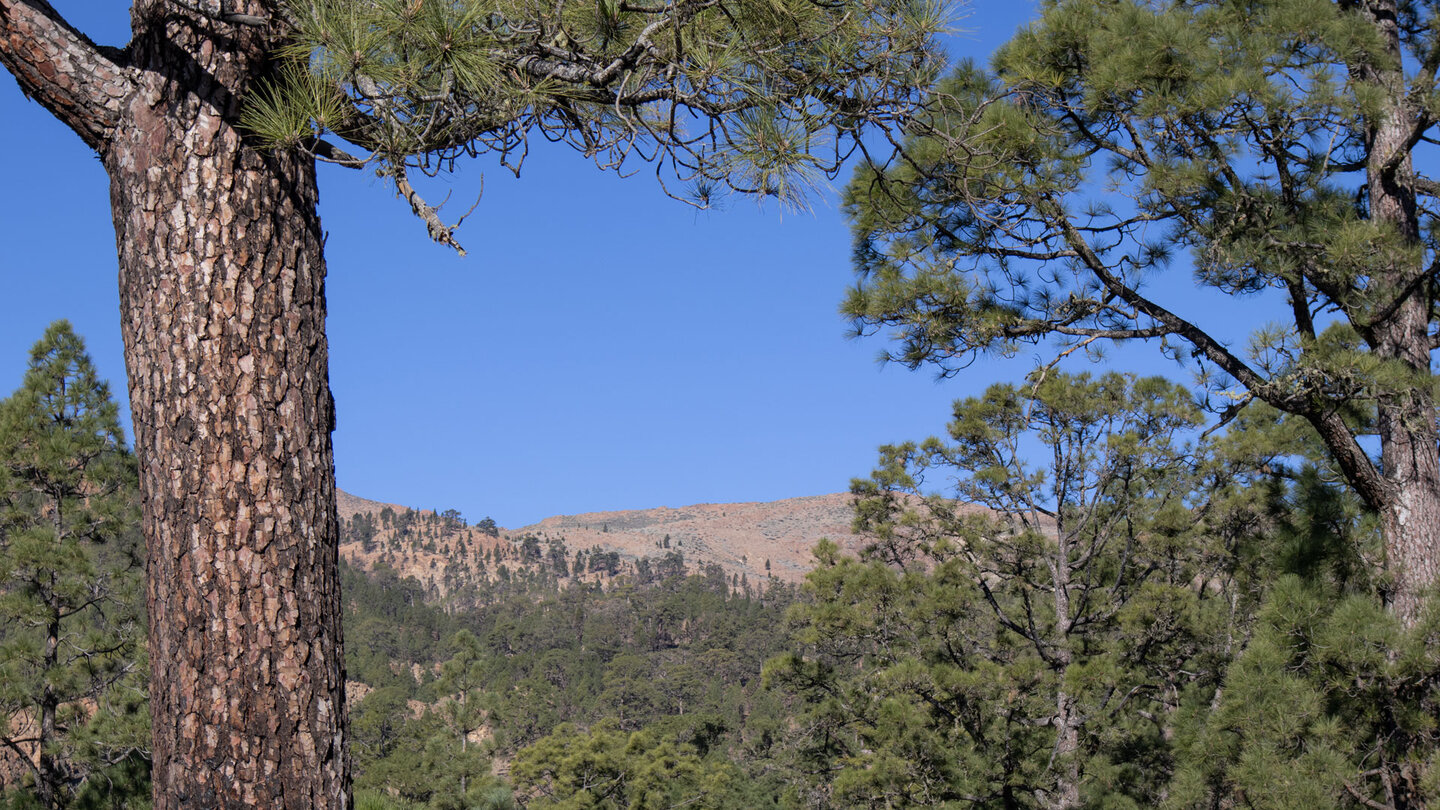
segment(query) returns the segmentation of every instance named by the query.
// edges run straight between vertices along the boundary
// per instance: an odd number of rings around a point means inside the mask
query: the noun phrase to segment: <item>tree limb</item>
[[[1366,807],[1378,810],[1394,810],[1393,805],[1379,803],[1368,797],[1355,788],[1349,780],[1345,780],[1343,784],[1347,792],[1356,800]]]
[[[318,159],[348,168],[355,169],[363,168],[368,164],[368,160],[353,155],[329,142],[319,138],[313,138],[304,148]]]
[[[425,222],[430,236],[437,242],[453,248],[461,256],[465,256],[466,252],[454,238],[453,233],[460,226],[468,212],[452,225],[447,225],[440,219],[437,206],[430,206],[411,185],[404,167],[396,166],[390,173],[398,191],[410,205],[413,212]]]
[[[1314,427],[1335,457],[1346,477],[1370,507],[1379,511],[1392,499],[1392,488],[1358,443],[1339,413],[1301,392],[1283,393],[1213,337],[1197,326],[1147,298],[1118,278],[1090,247],[1057,204],[1052,204],[1051,216],[1081,260],[1107,290],[1156,321],[1195,347],[1196,352],[1212,362],[1261,400],[1283,411],[1303,417]]]
[[[213,11],[198,4],[184,0],[168,0],[175,5],[202,17],[216,21],[239,26],[256,27],[263,27],[270,24],[273,18],[226,11],[224,0],[218,3],[217,8]]]
[[[125,69],[126,57],[117,49],[98,46],[71,25],[45,0],[0,0],[0,62],[13,74],[23,93],[39,103],[74,131],[95,151],[103,153],[118,122],[121,103],[135,88]]]

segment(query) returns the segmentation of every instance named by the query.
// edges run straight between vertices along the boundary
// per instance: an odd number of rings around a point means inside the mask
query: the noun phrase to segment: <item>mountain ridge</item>
[[[867,541],[852,532],[852,496],[848,493],[803,496],[764,502],[708,503],[551,516],[519,528],[493,527],[493,534],[459,519],[457,513],[443,513],[363,498],[339,490],[337,504],[342,524],[341,554],[349,563],[370,569],[383,562],[402,576],[413,576],[438,596],[513,576],[520,571],[546,570],[553,576],[563,567],[571,580],[603,582],[622,575],[641,575],[650,562],[681,554],[687,568],[698,571],[717,564],[731,581],[751,583],[759,590],[767,581],[798,583],[813,566],[812,548],[824,537],[851,551],[858,551]]]

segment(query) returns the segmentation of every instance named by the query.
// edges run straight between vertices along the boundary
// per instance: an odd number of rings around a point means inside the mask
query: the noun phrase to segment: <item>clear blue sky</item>
[[[404,204],[366,174],[332,169],[322,176],[321,209],[328,240],[331,379],[337,401],[336,464],[340,487],[361,496],[429,508],[458,508],[473,521],[487,515],[512,528],[552,514],[710,502],[761,500],[843,491],[851,477],[870,471],[878,444],[938,433],[955,398],[980,392],[991,381],[1021,378],[1036,358],[978,364],[965,377],[936,384],[931,374],[877,365],[880,340],[847,340],[837,305],[851,280],[849,232],[831,191],[813,200],[814,213],[786,213],[737,198],[720,211],[700,212],[666,198],[645,174],[626,179],[600,172],[577,156],[551,148],[534,154],[518,182],[491,161],[479,160],[451,179],[457,207],[469,206],[484,173],[485,197],[458,235],[471,253],[465,259],[431,243]],[[5,193],[0,195],[0,391],[18,386],[29,347],[56,317],[73,321],[122,401],[124,393],[114,246],[105,173],[78,138],[21,95],[9,75],[0,79],[0,154],[6,154]],[[981,1],[951,44],[955,54],[984,58],[1034,12],[1033,0],[1005,3]],[[84,1],[54,3],[97,42],[119,45],[128,37],[128,3]]]

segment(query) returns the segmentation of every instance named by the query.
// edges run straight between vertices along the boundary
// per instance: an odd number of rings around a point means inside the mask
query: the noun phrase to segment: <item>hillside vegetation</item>
[[[761,503],[700,504],[683,507],[594,513],[551,517],[516,530],[500,527],[487,517],[471,523],[455,509],[427,510],[370,501],[340,491],[341,553],[350,563],[368,569],[383,564],[424,584],[428,597],[461,607],[489,599],[516,576],[527,581],[545,579],[561,583],[604,583],[621,575],[647,580],[669,555],[682,555],[691,567],[720,566],[738,589],[742,582],[759,591],[770,579],[799,583],[813,564],[812,549],[819,540],[828,539],[850,549],[860,549],[864,540],[854,534],[851,497],[841,493]]]
[[[1440,616],[1407,629],[1384,607],[1384,587],[1365,562],[1378,543],[1373,518],[1333,476],[1303,430],[1274,413],[1255,408],[1222,436],[1199,436],[1197,411],[1183,389],[1159,378],[1054,374],[1027,386],[998,385],[957,405],[945,437],[887,446],[873,475],[856,483],[850,498],[861,548],[817,542],[814,568],[798,586],[771,576],[757,583],[714,562],[691,564],[678,547],[631,559],[598,546],[572,549],[562,535],[512,534],[452,514],[388,508],[348,514],[345,530],[371,565],[343,567],[344,609],[357,808],[549,808],[1192,807],[1421,807],[1440,796]],[[145,712],[132,674],[142,663],[143,647],[111,657],[95,699],[66,707],[51,746],[64,807],[145,807],[145,743],[133,731]],[[485,562],[444,590],[395,569],[385,556],[412,564],[449,546]],[[134,567],[98,538],[93,575],[113,578]],[[12,766],[6,801],[15,809],[36,802],[33,778]],[[102,630],[136,609],[134,603],[75,618],[73,631]],[[925,477],[945,479],[963,499],[925,489]],[[3,639],[24,645],[32,631],[9,623]],[[11,577],[7,605],[30,592]]]

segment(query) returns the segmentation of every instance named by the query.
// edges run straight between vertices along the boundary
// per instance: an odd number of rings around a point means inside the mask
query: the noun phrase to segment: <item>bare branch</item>
[[[1412,181],[1417,193],[1423,194],[1436,197],[1440,197],[1440,182],[1421,176],[1416,176]]]
[[[429,234],[434,241],[451,247],[461,256],[465,256],[466,252],[454,238],[453,233],[460,225],[469,212],[451,225],[445,225],[439,216],[439,207],[430,206],[411,185],[404,167],[394,167],[389,173],[393,180],[399,193],[410,204],[412,211],[426,223]]]
[[[1225,409],[1216,423],[1201,433],[1200,437],[1202,441],[1235,419],[1255,398],[1251,392],[1247,392]]]
[[[318,159],[348,168],[357,169],[363,168],[370,163],[370,160],[357,157],[350,154],[344,150],[325,140],[317,138],[306,144],[305,149]]]

